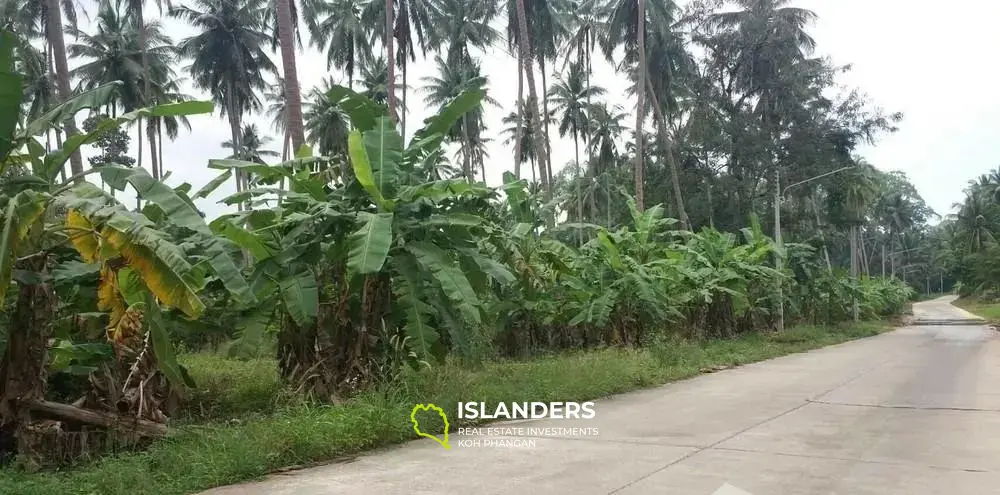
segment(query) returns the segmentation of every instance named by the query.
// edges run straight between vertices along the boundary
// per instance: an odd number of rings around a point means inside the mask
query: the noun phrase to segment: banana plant
[[[0,138],[0,173],[8,166],[28,165],[29,174],[14,177],[0,186],[0,207],[4,211],[0,239],[0,299],[15,284],[19,297],[11,315],[12,331],[0,374],[13,382],[3,384],[7,391],[0,397],[0,423],[8,421],[20,406],[8,400],[17,396],[43,398],[46,343],[52,329],[57,299],[52,286],[73,277],[99,273],[95,310],[107,314],[106,336],[117,352],[120,366],[126,357],[135,359],[125,387],[139,368],[151,378],[157,371],[176,389],[193,383],[177,363],[169,336],[162,323],[161,313],[174,310],[191,319],[199,318],[205,307],[197,294],[210,279],[217,278],[238,298],[249,302],[252,294],[236,268],[223,239],[215,237],[184,193],[153,179],[143,170],[111,166],[88,170],[63,182],[56,179],[71,154],[110,130],[143,117],[192,115],[212,112],[212,103],[196,101],[173,103],[138,110],[99,123],[92,131],[68,138],[62,148],[47,154],[37,138],[47,130],[57,128],[83,110],[99,108],[111,99],[118,85],[110,84],[80,94],[55,107],[36,120],[6,131]],[[200,242],[204,248],[200,257],[189,257],[169,233],[143,212],[133,212],[84,178],[101,172],[105,181],[120,188],[129,183],[141,198],[148,201],[147,213],[157,213],[174,227],[186,230],[188,242]],[[157,407],[142,400],[134,413],[159,420]],[[65,246],[73,246],[80,260],[60,258]],[[11,96],[7,82],[3,81],[2,99]],[[65,350],[73,347],[59,341],[55,347]]]
[[[221,217],[210,224],[213,231],[247,250],[255,261],[250,281],[253,292],[269,302],[260,306],[270,317],[280,316],[279,356],[284,377],[300,382],[311,379],[305,388],[325,394],[348,387],[352,380],[361,380],[376,348],[401,332],[414,365],[441,357],[448,348],[461,350],[468,347],[470,331],[483,326],[482,295],[491,283],[511,283],[513,276],[507,268],[484,254],[480,241],[490,223],[479,214],[497,194],[492,188],[458,179],[425,181],[424,162],[435,159],[447,130],[482,99],[482,90],[466,91],[429,119],[406,146],[391,120],[365,96],[337,86],[328,95],[350,118],[353,128],[348,140],[349,170],[333,182],[327,174],[304,171],[294,161],[271,166],[229,160],[211,165],[220,168],[250,168],[265,176],[280,176],[299,181],[276,208],[254,210]],[[246,331],[261,329],[247,325]],[[250,195],[266,192],[250,190]]]

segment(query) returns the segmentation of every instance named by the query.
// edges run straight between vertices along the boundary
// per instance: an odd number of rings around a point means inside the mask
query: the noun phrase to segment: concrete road
[[[293,495],[340,494],[363,495],[482,494],[743,494],[764,495],[829,494],[860,495],[1000,494],[1000,343],[994,330],[984,325],[930,325],[908,327],[872,338],[745,366],[595,403],[596,419],[513,422],[491,426],[599,428],[597,436],[492,437],[521,445],[513,447],[460,446],[463,440],[484,442],[488,437],[451,435],[449,451],[432,440],[420,440],[343,463],[278,475],[258,483],[220,488],[206,493],[217,495]],[[915,316],[926,321],[970,319],[944,298],[916,305]]]

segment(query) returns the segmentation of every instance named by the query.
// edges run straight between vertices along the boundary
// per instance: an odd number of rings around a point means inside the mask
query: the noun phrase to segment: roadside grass
[[[433,403],[447,411],[454,411],[459,401],[507,402],[588,400],[658,385],[708,372],[879,334],[891,328],[886,322],[863,322],[859,324],[828,327],[798,326],[773,335],[751,334],[732,339],[698,342],[664,341],[639,350],[608,349],[574,352],[524,361],[493,361],[474,368],[451,362],[418,372],[408,372],[394,385],[362,395],[338,405],[317,405],[298,402],[281,387],[273,360],[236,361],[205,354],[189,355],[182,357],[201,389],[192,396],[191,414],[180,421],[175,434],[154,443],[147,451],[109,457],[62,472],[27,473],[13,469],[0,470],[0,493],[16,495],[80,494],[85,495],[158,495],[187,494],[217,486],[257,479],[276,470],[333,461],[367,450],[416,438],[408,416],[415,403]],[[439,434],[443,425],[432,423],[437,415],[421,418],[421,429]],[[475,424],[455,419],[450,427]]]
[[[962,298],[953,302],[953,304],[963,309],[992,322],[1000,321],[1000,302],[988,302],[973,298]]]

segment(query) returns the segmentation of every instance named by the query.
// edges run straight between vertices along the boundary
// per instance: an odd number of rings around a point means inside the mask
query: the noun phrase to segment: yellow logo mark
[[[448,441],[448,435],[449,425],[447,417],[443,410],[433,404],[416,404],[411,413],[410,417],[415,433],[421,437],[426,437],[434,440],[447,449],[451,449]],[[444,426],[444,439],[443,441],[435,436],[421,431],[418,424],[416,417],[417,412],[421,410],[426,411],[432,410],[437,412],[443,420]]]

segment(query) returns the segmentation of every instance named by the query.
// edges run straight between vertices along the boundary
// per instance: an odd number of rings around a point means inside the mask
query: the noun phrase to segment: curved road
[[[323,494],[386,495],[543,493],[548,494],[726,494],[963,495],[1000,494],[1000,341],[997,333],[970,314],[951,306],[949,297],[916,305],[917,324],[872,338],[736,368],[597,402],[595,419],[529,421],[502,425],[514,427],[598,427],[598,436],[508,438],[534,447],[460,447],[460,440],[474,439],[452,434],[448,451],[431,440],[419,440],[343,463],[277,475],[258,483],[225,487],[206,492],[215,495],[304,495]]]

